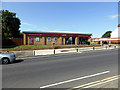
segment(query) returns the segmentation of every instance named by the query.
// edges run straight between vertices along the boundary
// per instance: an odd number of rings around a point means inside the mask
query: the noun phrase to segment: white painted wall
[[[115,29],[111,34],[111,38],[120,38],[120,27],[119,27]]]
[[[54,50],[53,49],[50,49],[46,50],[35,50],[35,56],[40,55],[49,55],[54,54]]]

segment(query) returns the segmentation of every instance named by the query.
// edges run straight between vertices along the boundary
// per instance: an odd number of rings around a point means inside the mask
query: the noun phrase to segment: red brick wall
[[[54,42],[54,39],[55,37],[50,37],[51,38],[51,41],[50,42],[48,42],[48,37],[44,37],[44,36],[43,37],[39,37],[40,41],[38,41],[36,42],[36,36],[27,36],[27,44],[26,45],[29,45],[29,37],[32,37],[33,38],[33,45],[45,45],[45,39],[46,39],[46,45],[53,45]],[[64,38],[64,37],[56,37],[57,38],[57,41],[55,42],[55,45],[62,45],[62,38]],[[64,41],[65,42],[65,41]],[[65,43],[64,44],[65,44]]]
[[[23,39],[21,38],[18,38],[14,39],[2,39],[2,45],[23,45]]]
[[[111,44],[120,44],[120,40],[111,40]],[[104,44],[106,42],[109,43],[109,41],[103,41]],[[93,41],[97,43],[100,41]]]
[[[111,43],[116,44],[120,44],[120,40],[115,40],[111,41]]]

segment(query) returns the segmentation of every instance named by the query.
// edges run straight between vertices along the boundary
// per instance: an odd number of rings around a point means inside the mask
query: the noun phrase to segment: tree
[[[113,32],[111,31],[107,31],[107,33],[106,31],[104,35],[102,35],[102,38],[109,38],[111,33]]]
[[[2,25],[2,37],[5,38],[16,38],[20,37],[20,29],[19,31],[20,26],[21,22],[20,24],[20,19],[16,17],[16,13],[9,12],[8,10],[3,10],[1,11]]]

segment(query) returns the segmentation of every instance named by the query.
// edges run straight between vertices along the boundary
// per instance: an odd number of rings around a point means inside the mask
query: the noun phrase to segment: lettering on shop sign
[[[91,37],[92,35],[85,34],[87,35],[79,34],[38,34],[30,33],[26,33],[27,36],[54,36],[61,37],[59,36],[68,37]]]

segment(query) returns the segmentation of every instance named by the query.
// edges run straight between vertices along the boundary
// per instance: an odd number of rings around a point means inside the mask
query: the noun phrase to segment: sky
[[[65,31],[76,32],[87,33],[91,33],[94,35],[91,37],[96,38],[100,38],[105,32],[110,30],[112,31],[116,29],[118,25],[118,3],[116,2],[3,2],[2,5],[2,9],[5,10],[9,10],[10,12],[14,12],[21,21],[21,26],[20,28],[21,32],[24,31]]]

